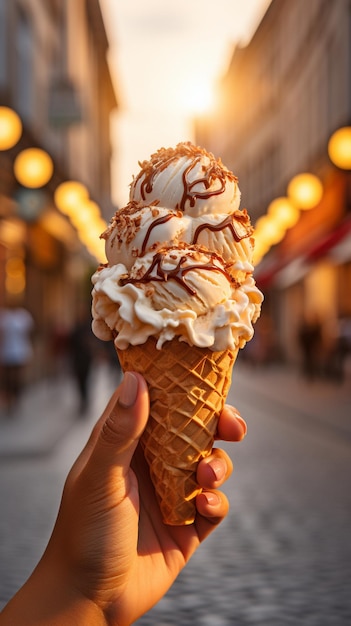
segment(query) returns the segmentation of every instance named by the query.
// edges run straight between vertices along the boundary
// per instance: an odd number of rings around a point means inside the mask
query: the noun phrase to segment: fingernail
[[[240,424],[242,429],[242,438],[244,438],[246,436],[247,432],[247,425],[244,419],[239,415],[237,415],[237,420]]]
[[[214,459],[209,465],[214,475],[216,481],[222,480],[225,476],[227,471],[227,464],[226,464],[224,459]]]
[[[138,389],[138,380],[136,376],[131,372],[125,372],[123,380],[121,384],[120,391],[119,399],[118,401],[121,406],[125,408],[129,408],[134,405],[137,397]]]
[[[202,492],[206,499],[208,504],[211,506],[216,506],[220,503],[220,499],[218,495],[216,493],[210,492]]]
[[[239,423],[241,427],[242,433],[241,439],[243,439],[245,436],[247,432],[247,425],[245,421],[241,416],[237,410],[233,407],[231,407],[232,413],[235,418]]]

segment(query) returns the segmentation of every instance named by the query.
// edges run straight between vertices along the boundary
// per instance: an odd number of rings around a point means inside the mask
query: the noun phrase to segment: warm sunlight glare
[[[122,206],[128,201],[129,185],[132,177],[138,170],[138,161],[149,158],[150,154],[162,146],[169,147],[181,141],[193,141],[195,130],[194,118],[203,117],[215,111],[218,80],[225,75],[236,45],[247,43],[268,6],[271,0],[218,0],[214,3],[201,0],[170,2],[163,0],[129,0],[123,3],[112,0],[100,0],[109,39],[109,61],[114,77],[119,102],[113,123],[113,196],[116,206]]]
[[[205,83],[194,83],[187,87],[183,93],[182,104],[185,113],[193,115],[200,115],[210,111],[214,104],[214,100],[213,91],[210,85]]]

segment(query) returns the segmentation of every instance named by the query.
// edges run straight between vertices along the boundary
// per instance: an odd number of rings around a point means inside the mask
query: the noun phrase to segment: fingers
[[[84,468],[97,442],[102,427],[117,401],[119,396],[119,388],[117,388],[109,400],[101,416],[95,425],[86,444],[72,467],[69,474],[67,482],[73,481],[77,478]]]
[[[116,402],[102,426],[100,433],[93,452],[94,460],[102,466],[111,464],[129,467],[135,448],[147,422],[149,411],[149,403],[146,382],[140,374],[133,372],[126,372],[123,379]]]
[[[220,523],[226,516],[229,510],[229,503],[226,495],[218,491],[204,491],[196,497],[196,505],[198,513],[209,522],[210,528]]]
[[[208,520],[210,529],[222,521],[227,514],[229,509],[229,504],[226,496],[221,492],[216,490],[229,478],[233,470],[233,465],[231,460],[224,450],[214,448],[211,455],[200,462],[197,471],[197,481],[203,490],[196,498],[196,506],[199,514]],[[208,534],[209,531],[205,523],[204,528]]]
[[[103,414],[95,428],[80,460],[80,465],[84,467],[88,474],[91,472],[95,480],[99,478],[98,482],[105,481],[113,470],[115,477],[117,472],[122,478],[128,470],[136,447],[147,422],[149,411],[149,400],[146,382],[140,374],[133,372],[126,372],[121,384],[112,397]]]
[[[233,465],[231,459],[225,451],[220,449],[214,448],[211,455],[201,461],[198,466],[197,471],[197,483],[204,489],[216,489],[222,485],[229,477],[233,470]]]
[[[196,530],[199,541],[202,542],[223,520],[227,516],[229,509],[229,503],[227,497],[222,492],[216,491],[202,491],[196,498],[197,515],[195,521]]]
[[[203,491],[196,498],[196,506],[198,514],[195,522],[199,540],[203,541],[226,516],[229,510],[229,503],[227,497],[221,492],[217,490],[231,474],[233,469],[233,465],[230,458],[224,450],[214,448],[211,455],[201,461],[198,466],[197,473],[197,480]]]
[[[225,405],[220,416],[218,424],[216,439],[220,439],[226,441],[241,441],[245,437],[247,430],[247,426],[245,421],[237,410],[233,407],[229,405]]]
[[[233,471],[233,465],[231,459],[225,451],[217,448],[213,448],[212,454],[200,461],[197,470],[197,480],[200,486],[204,489],[215,489],[221,486]],[[240,441],[245,437],[247,430],[246,423],[235,408],[229,405],[225,405],[219,420],[217,432],[217,438],[229,441]]]
[[[197,469],[197,480],[203,491],[196,498],[196,505],[198,514],[195,522],[199,540],[203,541],[226,516],[229,510],[229,503],[226,495],[218,490],[229,477],[233,470],[233,465],[231,459],[224,450],[213,448],[212,454],[200,462]],[[246,423],[235,408],[229,405],[225,405],[221,414],[218,425],[216,439],[221,439],[227,441],[240,441],[245,437],[247,430]]]

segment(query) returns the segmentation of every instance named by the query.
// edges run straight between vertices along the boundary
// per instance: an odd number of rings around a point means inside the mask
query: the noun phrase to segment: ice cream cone
[[[150,474],[158,497],[164,522],[170,525],[182,525],[194,522],[196,511],[194,498],[201,490],[196,480],[197,463],[211,453],[218,420],[230,387],[232,370],[237,354],[237,350],[227,350],[215,352],[207,348],[199,348],[180,341],[176,338],[165,343],[160,351],[156,347],[156,340],[151,337],[142,345],[130,346],[124,350],[116,349],[123,371],[131,370],[141,372],[148,384],[150,396],[150,416],[141,441],[150,470]]]
[[[94,332],[102,341],[113,339],[123,370],[136,370],[146,377],[150,393],[150,417],[141,440],[165,523],[175,525],[190,524],[195,520],[195,497],[201,491],[196,479],[197,463],[211,453],[218,420],[230,386],[232,369],[237,353],[253,336],[253,326],[260,313],[263,296],[256,286],[253,274],[253,229],[246,209],[240,210],[240,192],[236,176],[211,153],[188,142],[181,142],[174,148],[162,148],[140,164],[140,170],[131,183],[128,205],[117,210],[104,234],[107,264],[101,265],[93,275],[92,311]]]

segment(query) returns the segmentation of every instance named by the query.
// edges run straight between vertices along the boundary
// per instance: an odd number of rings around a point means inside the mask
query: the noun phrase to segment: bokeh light
[[[295,205],[289,198],[285,197],[278,197],[271,202],[268,207],[267,212],[270,217],[278,224],[283,228],[288,229],[295,225],[299,219],[300,214],[299,210]]]
[[[321,200],[323,193],[323,185],[318,177],[310,173],[301,173],[292,178],[288,186],[288,196],[294,203],[298,207],[303,210],[307,210],[316,206]]]
[[[80,206],[89,200],[89,194],[87,188],[80,182],[71,180],[61,183],[56,189],[54,195],[54,200],[57,207],[61,212],[69,216],[75,213]]]
[[[255,228],[255,237],[262,242],[270,246],[279,243],[283,238],[285,233],[285,229],[270,216],[264,215],[257,220]]]
[[[0,150],[6,150],[10,149],[17,144],[21,136],[22,132],[22,124],[20,118],[17,113],[10,108],[5,106],[0,106]]]
[[[43,186],[51,179],[53,172],[53,162],[49,154],[44,150],[37,148],[28,148],[28,149],[21,151],[17,156],[14,162],[14,171],[17,179],[24,187],[33,188],[39,188]]]
[[[331,160],[337,167],[348,170],[351,169],[351,127],[342,127],[335,132],[331,137],[328,144],[328,153]]]

